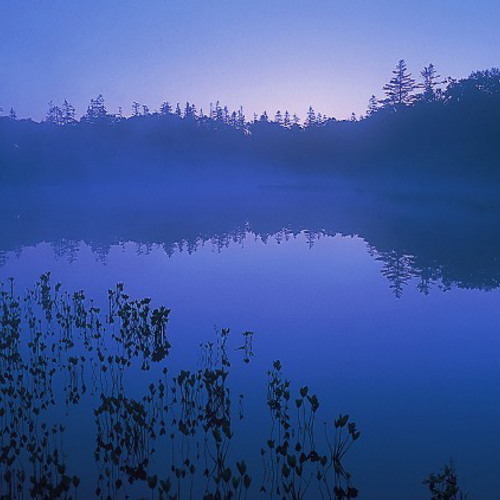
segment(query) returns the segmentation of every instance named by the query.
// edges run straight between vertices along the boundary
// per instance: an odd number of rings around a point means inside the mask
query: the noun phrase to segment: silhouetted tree
[[[240,107],[237,114],[237,128],[244,130],[246,126],[246,120],[245,115],[243,109],[244,108],[240,106]]]
[[[46,116],[46,120],[47,122],[58,126],[63,125],[63,112],[60,107],[54,104],[52,100],[49,103],[49,108]]]
[[[171,104],[167,101],[165,101],[161,104],[160,109],[160,114],[164,116],[165,116],[171,113],[172,112],[172,108]]]
[[[407,67],[405,62],[402,58],[397,64],[390,82],[383,87],[386,97],[382,102],[385,107],[395,109],[400,106],[406,106],[410,104],[414,101],[414,96],[413,94],[416,88],[415,80],[413,79],[411,73],[407,72]]]
[[[193,103],[193,105],[188,102],[187,101],[185,106],[184,113],[184,118],[196,118],[196,107]]]
[[[420,73],[423,78],[422,89],[423,87],[422,99],[426,102],[430,102],[434,101],[439,98],[439,93],[436,87],[442,82],[438,80],[441,78],[438,74],[433,64],[432,63],[422,69]]]
[[[289,112],[286,109],[283,120],[283,125],[284,127],[289,128],[291,125],[291,121]]]
[[[481,96],[485,97],[500,96],[500,69],[495,67],[487,70],[473,72],[468,78],[450,82],[445,93],[447,99],[455,101],[462,101],[468,99],[472,99]]]
[[[217,101],[214,108],[212,104],[211,103],[211,108],[210,117],[215,121],[223,122],[224,120],[224,115],[223,110],[221,106],[220,101]]]
[[[274,120],[277,123],[281,125],[283,122],[283,117],[280,110],[278,110],[275,115]]]
[[[76,121],[75,114],[75,109],[65,98],[62,109],[62,114],[63,124],[66,125],[74,123]]]
[[[315,126],[317,123],[317,119],[316,114],[312,106],[310,106],[307,113],[306,117],[305,126],[308,127]]]
[[[224,106],[223,111],[223,122],[226,124],[228,124],[229,120],[229,110],[227,106]]]
[[[9,114],[9,118],[16,121],[17,117],[15,110],[11,107]]]
[[[107,115],[107,112],[102,94],[99,94],[97,98],[91,99],[90,104],[88,107],[87,112],[85,116],[85,120],[91,123],[104,119]]]
[[[140,105],[138,102],[134,101],[132,104],[132,113],[134,117],[140,116]]]
[[[372,95],[370,98],[368,103],[367,116],[371,116],[377,112],[379,108],[379,104],[377,99],[375,95]]]

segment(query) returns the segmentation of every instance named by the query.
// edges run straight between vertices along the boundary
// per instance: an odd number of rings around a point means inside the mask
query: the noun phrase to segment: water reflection
[[[154,367],[169,362],[168,381],[188,372],[181,382],[184,389],[199,388],[201,367],[211,366],[209,351],[203,351],[200,365],[187,347],[204,343],[213,324],[232,326],[237,331],[256,330],[257,354],[250,364],[234,362],[228,375],[231,405],[231,425],[245,430],[231,436],[231,488],[233,479],[249,474],[251,492],[258,492],[262,482],[251,473],[265,462],[271,471],[281,440],[269,432],[266,410],[267,394],[256,394],[266,386],[265,374],[278,356],[292,380],[311,387],[304,400],[317,389],[323,411],[330,417],[345,409],[358,420],[364,432],[348,469],[353,472],[354,486],[376,498],[389,498],[383,478],[388,470],[394,470],[392,498],[421,498],[422,480],[453,456],[477,491],[494,491],[498,435],[470,433],[480,412],[483,428],[493,428],[500,415],[498,388],[498,293],[486,294],[472,288],[489,290],[498,287],[498,206],[484,195],[464,193],[459,200],[443,192],[423,198],[315,187],[309,189],[269,186],[264,188],[202,191],[147,188],[140,196],[125,188],[121,194],[74,189],[65,196],[49,189],[26,196],[13,192],[2,197],[0,245],[8,262],[0,271],[3,280],[13,274],[22,287],[31,286],[35,277],[48,269],[71,288],[88,290],[95,298],[123,279],[134,297],[151,296],[172,307],[172,326],[177,327],[174,347],[161,362],[163,351],[153,340],[145,345],[149,358],[136,357],[124,382],[115,368],[102,369],[117,342],[109,335],[101,348],[102,364],[96,351],[74,350],[74,370],[67,356],[64,383],[58,389],[68,413],[62,432],[66,450],[79,449],[82,459],[57,457],[74,489],[73,477],[82,478],[94,460],[94,442],[79,436],[79,416],[101,408],[98,421],[92,420],[92,441],[99,426],[104,448],[99,449],[102,479],[90,488],[83,478],[77,488],[80,498],[92,498],[98,485],[102,494],[110,488],[144,486],[166,487],[166,474],[149,463],[147,477],[129,486],[127,472],[114,464],[117,441],[108,431],[121,424],[126,407],[138,422],[145,418],[138,404],[150,412],[149,380],[158,395],[164,375]],[[190,450],[183,460],[174,464],[181,476],[191,477],[191,464],[198,474],[206,469],[193,461],[198,449],[177,425],[188,425],[178,411],[174,452]],[[147,418],[143,445],[156,457],[172,451],[168,432],[152,441]],[[241,360],[232,350],[246,344],[232,333],[231,356]],[[253,448],[258,440],[257,461],[238,453]],[[132,468],[143,478],[140,465],[144,457],[138,454]],[[298,386],[290,395],[290,406],[302,397]],[[170,488],[176,488],[176,472],[170,470]],[[424,295],[437,286],[450,292]],[[107,315],[108,302],[93,304]],[[152,428],[156,438],[161,431],[158,419]],[[195,393],[206,402],[208,396],[203,388]],[[48,446],[46,462],[54,463],[53,453]],[[82,362],[81,356],[96,358],[96,364]],[[70,312],[80,308],[71,298]],[[411,455],[405,467],[399,457]],[[117,389],[122,383],[125,389],[122,399]],[[131,434],[136,432],[134,420],[129,422]],[[347,481],[339,485],[346,491],[351,486]],[[42,326],[55,318],[42,317]],[[149,365],[148,378],[140,367]],[[113,331],[106,318],[99,321]],[[122,357],[128,349],[119,343]]]
[[[216,340],[202,344],[199,369],[181,369],[176,375],[168,358],[172,346],[166,335],[170,309],[152,307],[150,298],[135,300],[126,295],[122,283],[108,293],[106,313],[81,291],[69,293],[58,283],[52,285],[49,273],[21,296],[16,295],[13,279],[3,286],[0,295],[1,342],[0,347],[1,412],[2,426],[0,465],[0,494],[6,498],[76,498],[83,487],[83,497],[114,498],[149,495],[173,499],[189,498],[225,499],[255,496],[258,489],[272,497],[305,498],[306,492],[340,500],[358,497],[344,464],[344,456],[361,434],[347,415],[340,415],[329,428],[321,429],[314,421],[321,402],[305,385],[297,394],[276,360],[268,373],[266,402],[271,418],[269,438],[260,444],[262,469],[248,468],[244,458],[253,451],[239,448],[234,442],[235,434],[242,431],[237,423],[245,418],[242,401],[247,395],[235,393],[232,382],[230,329],[217,330]],[[79,452],[66,446],[66,423],[68,415],[76,412],[79,420],[78,433],[84,436],[87,443],[95,442],[93,467],[74,455]],[[242,351],[243,363],[249,363],[253,355],[253,333],[247,330],[235,351]],[[139,395],[130,390],[130,380],[139,377],[141,381]]]
[[[55,256],[73,262],[77,259],[81,244],[89,245],[98,260],[105,262],[111,248],[129,242],[136,242],[139,256],[160,247],[170,256],[178,252],[192,253],[208,244],[221,252],[230,245],[244,245],[249,240],[284,242],[305,234],[308,246],[312,247],[317,239],[338,234],[362,237],[366,242],[374,258],[383,262],[383,272],[396,296],[401,296],[406,285],[414,278],[419,281],[418,289],[426,294],[434,285],[446,289],[456,287],[492,290],[500,285],[500,222],[498,201],[489,193],[445,191],[399,194],[361,191],[345,186],[327,189],[314,185],[309,189],[269,186],[205,190],[149,188],[138,193],[128,188],[110,193],[96,188],[72,189],[63,196],[59,190],[39,190],[33,193],[4,192],[2,198],[0,248],[0,265],[13,255],[19,255],[25,247],[50,241]],[[133,195],[133,204],[128,201]]]

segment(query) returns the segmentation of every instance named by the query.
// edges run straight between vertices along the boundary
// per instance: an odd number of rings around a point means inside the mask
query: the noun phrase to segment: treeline
[[[458,175],[496,176],[500,157],[500,70],[496,68],[475,72],[465,79],[441,78],[432,64],[422,69],[419,82],[408,72],[405,61],[400,59],[389,82],[383,87],[383,98],[371,96],[365,116],[353,115],[347,120],[337,120],[317,112],[311,106],[304,121],[286,110],[269,115],[266,111],[249,119],[242,108],[232,111],[218,102],[210,107],[207,113],[188,102],[183,106],[166,101],[153,113],[145,104],[133,102],[131,116],[125,117],[121,108],[117,114],[109,113],[102,95],[92,99],[85,114],[78,120],[74,108],[66,99],[61,106],[50,103],[46,119],[39,123],[29,120],[18,120],[13,109],[5,116],[0,118],[0,143],[1,179],[22,181],[47,176],[78,178],[106,175],[123,175],[134,172],[133,161],[142,160],[138,173],[145,173],[145,161],[157,173],[166,173],[165,164],[181,166],[189,163],[254,162],[282,163],[300,170],[321,169],[330,171],[373,172],[401,170],[417,174],[430,171]]]

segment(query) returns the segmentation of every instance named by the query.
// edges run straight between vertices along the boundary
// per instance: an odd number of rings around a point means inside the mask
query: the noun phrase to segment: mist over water
[[[236,436],[231,446],[233,459],[244,458],[252,471],[253,491],[257,496],[261,447],[266,447],[271,422],[266,404],[267,372],[278,358],[295,391],[307,384],[321,401],[316,422],[331,422],[340,414],[348,413],[363,433],[344,460],[361,498],[423,498],[426,489],[420,482],[453,457],[462,487],[484,499],[495,488],[497,437],[489,432],[500,418],[498,361],[499,341],[498,204],[494,189],[483,186],[472,192],[460,183],[447,187],[370,184],[329,177],[283,177],[271,175],[198,182],[176,180],[168,186],[151,183],[4,189],[2,194],[1,277],[4,283],[13,275],[18,293],[32,286],[42,273],[50,271],[52,283],[61,282],[67,291],[82,290],[105,310],[107,291],[123,281],[130,298],[151,297],[154,308],[163,305],[171,309],[167,331],[172,348],[168,360],[169,373],[200,366],[200,344],[214,339],[214,328],[231,328],[231,357],[239,357],[240,333],[253,331],[253,356],[249,364],[233,362],[231,377],[232,394],[244,393],[245,418],[234,426]],[[91,464],[96,430],[91,411],[94,400],[85,394],[80,404],[68,412],[66,440],[85,448],[81,459],[68,452],[68,463],[82,478],[81,492],[93,492],[96,474]],[[127,379],[128,396],[139,395],[147,379],[136,366]],[[154,457],[156,468],[167,458],[160,445]],[[390,492],[384,479],[391,470]],[[51,414],[66,413],[58,405]]]

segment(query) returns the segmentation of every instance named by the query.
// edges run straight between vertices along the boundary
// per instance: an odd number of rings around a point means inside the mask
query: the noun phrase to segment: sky
[[[382,89],[399,59],[405,59],[414,77],[431,61],[442,76],[465,77],[473,71],[500,65],[498,49],[500,45],[500,2],[494,0],[87,0],[0,0],[0,106],[7,112],[12,106],[20,117],[44,118],[50,100],[60,104],[65,98],[75,106],[78,115],[83,115],[90,99],[103,94],[109,112],[116,113],[120,105],[125,115],[131,114],[131,103],[136,100],[154,110],[165,100],[184,103],[188,100],[207,111],[210,103],[219,100],[233,109],[243,106],[248,117],[266,110],[272,116],[277,109],[304,116],[310,104],[317,111],[339,118],[364,113],[371,94],[382,97]]]

